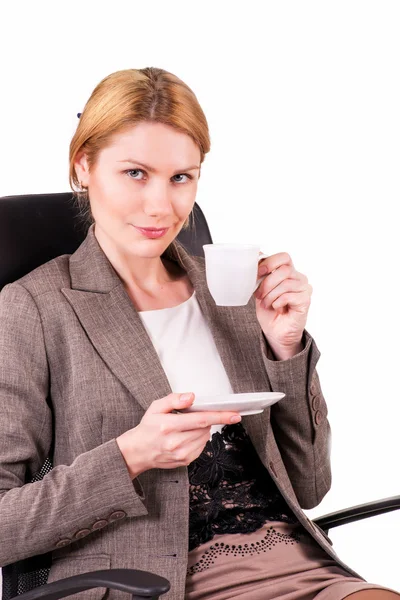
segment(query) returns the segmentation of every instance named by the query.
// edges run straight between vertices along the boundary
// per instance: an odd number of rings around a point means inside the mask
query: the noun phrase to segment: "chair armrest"
[[[400,496],[394,496],[389,498],[383,499],[360,505],[355,506],[339,511],[325,515],[313,520],[325,533],[328,533],[331,528],[370,517],[400,509]]]
[[[18,596],[18,600],[34,600],[38,599],[51,600],[57,600],[63,598],[72,594],[97,587],[104,587],[114,589],[132,594],[132,599],[158,599],[160,595],[166,593],[170,588],[170,584],[168,580],[162,577],[146,571],[127,569],[112,569],[108,570],[99,570],[77,575],[44,585]]]

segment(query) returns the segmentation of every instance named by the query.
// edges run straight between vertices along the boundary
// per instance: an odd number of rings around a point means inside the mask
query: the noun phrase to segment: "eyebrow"
[[[156,169],[138,161],[134,159],[128,158],[130,159],[126,159],[118,161],[116,162],[124,162],[136,164],[146,169],[150,172],[156,172]],[[195,170],[199,170],[201,166],[195,165],[182,169],[178,170],[173,174],[179,173],[179,174],[184,172],[185,171]]]

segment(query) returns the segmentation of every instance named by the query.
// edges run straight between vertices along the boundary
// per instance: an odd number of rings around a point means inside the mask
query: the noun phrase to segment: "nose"
[[[161,182],[147,187],[143,204],[145,214],[156,216],[174,214],[172,199],[172,194],[171,190],[165,183]]]

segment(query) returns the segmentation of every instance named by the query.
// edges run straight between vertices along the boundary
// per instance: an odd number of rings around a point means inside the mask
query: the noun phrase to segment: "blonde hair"
[[[80,116],[78,127],[70,143],[69,156],[69,182],[81,217],[89,223],[93,223],[88,194],[82,191],[74,166],[75,159],[79,152],[84,151],[87,157],[89,169],[95,165],[99,152],[107,146],[112,136],[140,122],[156,122],[168,125],[190,136],[200,148],[200,165],[210,149],[210,137],[206,117],[193,91],[181,80],[171,73],[160,68],[148,67],[149,68],[120,70],[107,76],[95,87]],[[183,228],[189,227],[189,217],[184,223]]]

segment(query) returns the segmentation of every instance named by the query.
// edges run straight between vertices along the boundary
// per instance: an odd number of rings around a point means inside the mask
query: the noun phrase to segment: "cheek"
[[[186,218],[188,211],[192,210],[196,199],[197,187],[196,185],[190,185],[184,190],[180,190],[180,194],[176,194],[175,201],[175,212],[183,218]]]
[[[134,199],[126,186],[122,185],[118,178],[104,178],[95,182],[94,190],[92,187],[91,190],[91,202],[93,206],[92,210],[113,215],[125,215],[132,207],[132,202]]]
[[[102,197],[104,203],[109,199],[115,199],[128,196],[129,188],[124,180],[123,176],[114,175],[110,175],[99,179],[98,184],[98,189]]]

